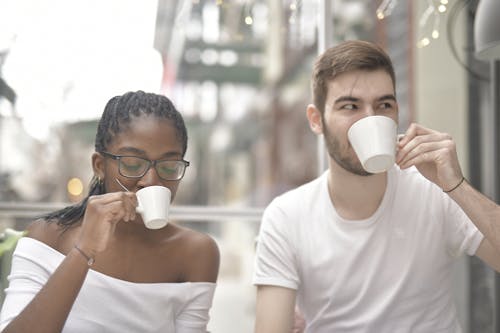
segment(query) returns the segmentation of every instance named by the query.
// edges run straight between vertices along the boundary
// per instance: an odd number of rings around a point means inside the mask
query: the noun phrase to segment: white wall
[[[453,57],[447,41],[446,21],[447,13],[440,17],[439,39],[430,38],[431,42],[428,46],[416,49],[414,56],[415,62],[415,121],[433,129],[451,134],[456,143],[459,157],[463,172],[467,176],[468,172],[467,117],[467,89],[466,72]],[[464,332],[467,332],[468,324],[468,298],[469,288],[467,258],[463,258],[456,264],[454,284],[457,308]],[[427,22],[425,29],[419,25],[423,12],[427,7],[428,1],[415,1],[414,34],[414,40],[418,41],[423,35],[424,29],[430,33],[433,21],[431,16]],[[453,32],[454,40],[459,47],[465,45],[465,26],[464,17],[460,17]]]

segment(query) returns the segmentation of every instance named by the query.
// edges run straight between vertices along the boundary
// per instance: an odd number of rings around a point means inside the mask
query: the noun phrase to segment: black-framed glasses
[[[171,160],[167,159],[161,160],[151,160],[136,156],[116,155],[102,151],[101,154],[118,161],[118,168],[120,175],[129,178],[142,178],[153,165],[159,177],[164,180],[169,181],[174,181],[182,179],[185,173],[186,168],[190,165],[190,162],[183,160]]]

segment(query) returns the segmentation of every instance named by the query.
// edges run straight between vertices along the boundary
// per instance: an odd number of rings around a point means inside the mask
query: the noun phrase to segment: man
[[[329,168],[324,174],[311,182],[277,197],[267,208],[263,217],[257,249],[254,278],[257,289],[256,321],[255,332],[260,333],[292,332],[295,300],[307,323],[305,332],[461,332],[453,300],[452,287],[452,263],[462,254],[476,255],[496,270],[500,270],[500,215],[498,206],[476,191],[464,179],[458,161],[454,142],[450,136],[415,124],[411,125],[398,145],[396,164],[387,172],[371,174],[363,169],[347,138],[347,131],[354,122],[367,116],[382,115],[398,121],[398,106],[395,94],[395,77],[391,60],[379,46],[363,41],[347,41],[327,50],[315,63],[312,83],[314,104],[307,106],[307,115],[312,132],[324,135],[329,158]]]

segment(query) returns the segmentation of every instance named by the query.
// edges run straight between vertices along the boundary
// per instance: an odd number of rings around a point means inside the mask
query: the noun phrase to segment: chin
[[[372,176],[375,174],[365,171],[364,169],[360,170],[356,169],[357,170],[347,170],[354,174],[360,176]]]
[[[337,166],[338,164],[341,168],[350,173],[359,176],[371,176],[375,174],[366,171],[361,165],[359,161],[345,160],[336,160]]]

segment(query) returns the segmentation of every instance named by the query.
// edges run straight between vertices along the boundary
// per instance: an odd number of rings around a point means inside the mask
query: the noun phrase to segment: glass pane
[[[0,106],[0,172],[7,189],[2,192],[0,200],[16,200],[36,202],[76,202],[84,197],[92,174],[90,162],[97,121],[106,101],[112,96],[137,89],[161,92],[170,97],[184,115],[188,127],[189,141],[186,159],[191,162],[176,198],[177,205],[211,205],[264,207],[276,195],[314,178],[318,172],[317,137],[310,131],[305,114],[306,105],[311,102],[309,82],[312,64],[317,53],[318,1],[224,1],[205,0],[181,1],[161,0],[138,6],[135,2],[78,2],[71,8],[59,2],[46,0],[43,7],[33,0],[17,1],[10,0],[2,12],[12,29],[4,32],[6,52],[0,53],[2,76],[16,94],[15,105],[4,99]],[[333,1],[331,14],[335,41],[350,38],[374,39],[377,23],[374,8],[361,1]],[[44,52],[40,54],[40,34],[44,34]],[[91,22],[85,18],[85,12],[94,18]]]
[[[175,68],[176,81],[165,87],[179,104],[180,109],[186,114],[190,136],[189,159],[193,161],[192,167],[187,173],[179,200],[198,205],[240,205],[263,206],[275,195],[284,189],[313,177],[315,170],[315,151],[311,151],[309,157],[301,148],[314,146],[315,138],[308,130],[304,115],[304,104],[300,101],[309,94],[307,82],[300,77],[307,72],[305,61],[314,54],[315,36],[315,24],[300,25],[300,14],[290,12],[285,3],[275,5],[275,12],[268,1],[236,2],[218,4],[213,1],[192,2],[190,14],[186,21],[184,36],[177,36],[184,39],[179,59],[170,67]],[[295,32],[290,31],[288,20],[296,19]],[[296,67],[297,77],[291,74],[292,67]],[[315,7],[310,2],[305,8]],[[173,48],[181,46],[170,44]]]
[[[310,131],[305,114],[306,106],[311,102],[309,82],[313,62],[317,52],[317,35],[318,1],[200,1],[183,4],[189,13],[174,18],[176,22],[183,21],[182,27],[167,20],[158,21],[158,25],[163,33],[156,36],[156,42],[165,53],[166,73],[169,80],[164,82],[164,91],[174,99],[186,116],[190,135],[189,159],[193,162],[186,175],[177,203],[201,205],[228,205],[262,207],[278,194],[311,180],[317,175],[317,137]],[[334,39],[342,39],[348,36],[372,39],[371,28],[375,23],[374,12],[371,20],[362,21],[337,14],[343,11],[335,11],[334,19],[346,25],[346,30],[339,30]],[[360,16],[369,10],[364,2],[356,1],[349,4],[337,3]],[[160,6],[170,7],[165,0]]]

